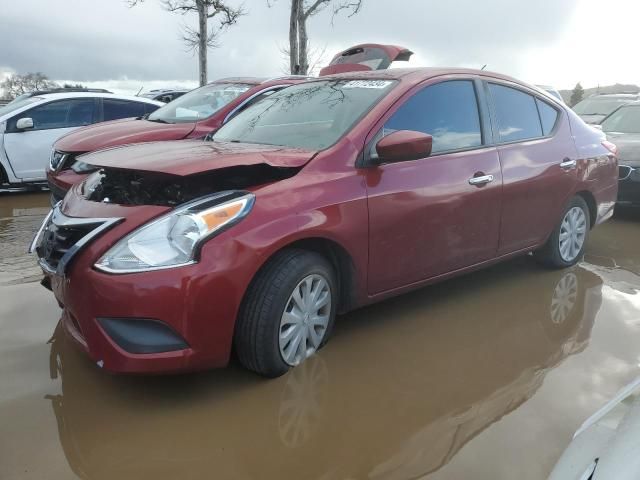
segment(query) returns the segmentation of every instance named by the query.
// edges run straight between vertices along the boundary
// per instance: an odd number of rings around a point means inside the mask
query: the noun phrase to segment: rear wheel
[[[535,253],[536,258],[546,265],[556,268],[563,268],[568,267],[577,263],[583,255],[590,227],[590,220],[588,207],[583,198],[579,196],[574,196],[565,209],[559,223],[552,233],[544,247]]]
[[[257,275],[249,288],[239,314],[234,337],[234,346],[240,361],[246,368],[268,377],[280,376],[312,355],[326,343],[333,325],[337,303],[337,290],[334,270],[329,262],[317,253],[294,249],[288,249],[276,254]]]

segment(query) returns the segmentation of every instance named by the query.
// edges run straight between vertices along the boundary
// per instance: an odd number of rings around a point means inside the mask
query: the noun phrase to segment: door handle
[[[478,176],[470,178],[467,182],[471,185],[477,186],[481,186],[486,184],[492,182],[494,179],[493,175],[481,175],[483,176]]]
[[[576,167],[577,163],[578,162],[574,159],[572,160],[568,158],[566,158],[560,163],[560,167],[563,169],[568,170]]]

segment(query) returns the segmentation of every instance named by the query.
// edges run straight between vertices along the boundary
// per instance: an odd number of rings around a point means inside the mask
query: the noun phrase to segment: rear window
[[[620,106],[633,100],[635,98],[623,97],[596,97],[588,98],[580,102],[573,107],[573,110],[580,115],[608,115]]]
[[[495,108],[496,112],[499,133],[501,142],[511,142],[539,137],[543,136],[541,123],[536,104],[536,100],[533,96],[516,89],[500,85],[490,83],[489,87]]]
[[[606,132],[629,133],[640,133],[640,106],[628,106],[626,107],[622,107],[605,119],[602,123],[602,129]]]

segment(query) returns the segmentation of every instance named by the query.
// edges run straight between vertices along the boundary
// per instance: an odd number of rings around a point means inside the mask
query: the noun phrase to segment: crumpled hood
[[[620,164],[636,167],[640,167],[640,134],[634,133],[621,133],[607,132],[607,139],[617,146],[617,153]]]
[[[196,124],[189,123],[166,124],[140,119],[125,119],[101,123],[75,130],[59,139],[54,145],[57,150],[65,152],[87,152],[130,143],[136,143],[163,140],[176,140],[183,139],[192,132]]]
[[[301,167],[314,157],[316,151],[275,146],[195,140],[185,140],[170,142],[154,142],[116,147],[88,154],[82,156],[82,161],[99,167],[171,174],[181,176],[186,176],[231,167],[264,164],[276,167]]]

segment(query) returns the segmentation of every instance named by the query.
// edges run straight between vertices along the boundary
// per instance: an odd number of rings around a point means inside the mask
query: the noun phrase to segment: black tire
[[[567,205],[563,211],[557,224],[550,236],[546,244],[539,250],[534,253],[534,258],[540,263],[550,268],[566,268],[576,264],[583,257],[585,248],[587,243],[590,229],[590,215],[588,207],[584,199],[579,196],[574,196]],[[568,211],[577,206],[582,209],[586,219],[585,237],[580,251],[576,257],[570,261],[564,260],[560,252],[560,232],[563,220]]]
[[[0,186],[5,186],[9,184],[9,182],[8,177],[4,168],[1,164],[0,166]]]
[[[337,304],[337,284],[333,267],[325,258],[314,252],[292,248],[279,252],[263,266],[249,286],[239,312],[234,334],[234,346],[238,359],[244,367],[261,375],[271,378],[281,376],[291,368],[283,359],[280,352],[279,341],[280,320],[295,287],[307,276],[313,274],[322,275],[327,281],[331,294],[331,308],[328,325],[321,343],[320,348],[328,341],[334,323]]]

